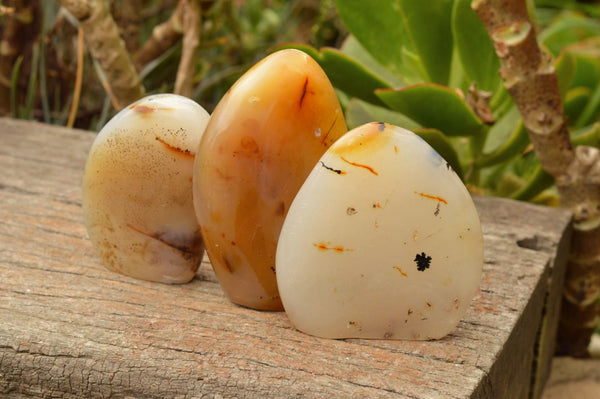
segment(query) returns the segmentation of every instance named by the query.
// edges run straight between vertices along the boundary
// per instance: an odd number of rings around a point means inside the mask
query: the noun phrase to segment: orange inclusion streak
[[[137,105],[134,105],[129,108],[137,112],[144,113],[148,113],[153,112],[157,110],[157,108],[151,107],[141,104]]]
[[[155,111],[162,110],[173,110],[173,108],[171,107],[156,107],[150,106],[143,104],[136,104],[129,107],[131,110],[142,113],[151,113]]]
[[[165,146],[168,149],[181,155],[182,155],[194,158],[194,154],[192,153],[188,150],[182,149],[178,147],[173,146],[164,140],[159,137],[159,136],[155,135],[155,139]]]
[[[447,204],[447,202],[444,198],[437,196],[436,196],[414,191],[416,193],[425,198],[432,199],[436,200],[445,204]]]
[[[346,251],[355,251],[352,249],[348,249],[341,246],[332,247],[328,247],[325,243],[321,242],[322,243],[313,243],[313,246],[317,247],[318,249],[322,251],[329,250],[333,250],[340,253]]]
[[[352,162],[348,160],[343,157],[341,157],[342,160],[347,163],[353,166],[361,167],[366,169],[375,175],[378,176],[378,173],[371,167],[370,166],[354,162]]]
[[[407,277],[407,273],[404,272],[400,267],[396,266],[392,267],[397,270],[405,277]]]

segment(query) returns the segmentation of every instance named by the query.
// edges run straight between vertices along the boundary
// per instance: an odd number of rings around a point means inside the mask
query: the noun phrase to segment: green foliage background
[[[337,0],[336,5],[341,19],[350,33],[339,49],[314,47],[305,45],[286,45],[304,50],[318,60],[342,95],[350,127],[375,120],[387,121],[411,129],[424,138],[448,160],[473,192],[556,205],[558,200],[552,179],[543,171],[530,146],[527,134],[518,111],[504,87],[498,72],[500,65],[489,36],[470,6],[471,0],[430,0],[426,7],[418,2],[403,0],[392,2],[365,2],[358,0]],[[594,16],[598,14],[599,6],[574,2],[539,1],[530,5],[541,44],[555,60],[554,64],[558,74],[566,115],[575,145],[584,144],[596,146],[600,143],[600,128],[598,122],[600,107],[600,24]]]
[[[232,83],[257,61],[265,56],[270,48],[281,42],[298,41],[318,46],[335,46],[340,45],[344,29],[337,16],[333,0],[202,0],[201,4],[208,4],[203,20],[202,33],[193,97],[210,112]],[[8,115],[16,118],[41,120],[47,123],[65,125],[73,97],[73,86],[75,79],[77,51],[77,21],[61,9],[55,1],[31,0],[33,12],[17,16],[28,30],[27,36],[21,37],[23,50],[9,70],[11,107]],[[97,75],[97,68],[91,58],[86,55],[84,67],[84,86],[75,127],[97,131],[115,113]],[[148,94],[173,91],[181,49],[180,41],[156,59],[144,66],[140,73]],[[138,48],[149,38],[154,27],[168,19],[177,7],[177,0],[141,0],[140,19],[137,36]],[[128,0],[110,0],[111,10],[118,25],[123,18],[123,3]],[[9,16],[0,14],[0,35],[4,34]],[[130,54],[135,57],[136,48]]]
[[[350,128],[375,120],[390,122],[412,130],[423,137],[447,159],[473,192],[555,205],[558,199],[552,180],[541,168],[532,150],[520,116],[503,85],[498,72],[500,64],[486,31],[470,7],[470,0],[428,0],[427,4],[410,0],[368,2],[360,0],[217,0],[208,2],[203,18],[201,45],[193,95],[194,99],[211,111],[227,89],[253,64],[270,52],[283,47],[295,47],[307,52],[321,64],[338,92]],[[600,21],[600,6],[594,2],[539,0],[529,2],[540,42],[552,57],[559,76],[565,110],[574,143],[597,146],[600,142]],[[10,116],[64,125],[72,101],[76,53],[75,43],[77,22],[51,1],[33,1],[37,6],[30,19],[32,37],[24,38],[25,51],[11,67]],[[115,113],[101,84],[93,61],[87,56],[84,68],[84,86],[75,126],[96,131]],[[180,42],[140,70],[147,93],[172,92],[181,50]],[[167,20],[177,5],[177,0],[142,0],[137,41],[144,44],[155,26]],[[122,18],[123,0],[112,0],[112,11],[118,23]]]

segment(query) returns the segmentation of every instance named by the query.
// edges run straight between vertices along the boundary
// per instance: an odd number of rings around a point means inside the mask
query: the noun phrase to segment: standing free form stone
[[[209,257],[221,286],[233,302],[248,307],[266,310],[282,310],[275,276],[275,255],[278,237],[284,218],[295,195],[316,162],[331,144],[347,131],[346,125],[334,90],[325,74],[315,61],[306,54],[297,50],[282,50],[268,56],[253,67],[234,84],[216,107],[201,142],[194,168],[194,199],[196,211]]]
[[[198,224],[194,212],[192,196],[192,180],[194,156],[201,136],[209,120],[209,114],[200,106],[190,99],[172,94],[160,94],[146,97],[125,108],[112,118],[98,134],[92,145],[86,164],[83,185],[83,205],[85,221],[89,236],[107,268],[136,278],[167,283],[185,283],[192,279],[202,259],[204,249]]]
[[[434,339],[443,337],[454,329],[466,311],[479,286],[483,262],[483,239],[478,215],[470,195],[461,181],[443,158],[424,141],[412,132],[385,123],[370,123],[352,130],[330,147],[315,167],[293,201],[282,229],[277,251],[277,278],[282,301],[292,324],[302,331],[316,336],[334,338]]]

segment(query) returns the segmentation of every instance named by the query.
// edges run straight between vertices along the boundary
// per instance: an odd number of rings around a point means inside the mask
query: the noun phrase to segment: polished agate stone
[[[91,147],[86,164],[83,185],[83,206],[85,222],[89,236],[103,263],[109,269],[140,279],[169,283],[185,283],[193,278],[202,258],[204,250],[199,226],[195,217],[192,196],[192,179],[194,158],[200,139],[209,119],[209,114],[192,100],[174,94],[163,94],[145,97],[116,114],[98,134]]]
[[[408,130],[382,123],[370,123],[352,130],[334,144],[316,164],[291,205],[280,235],[277,252],[277,281],[285,310],[293,325],[306,333],[326,338],[434,339],[443,337],[455,328],[465,313],[479,286],[483,261],[483,238],[478,214],[468,191],[447,162],[421,138]]]
[[[276,284],[275,255],[280,230],[293,198],[317,161],[334,141],[347,131],[343,115],[334,90],[324,72],[314,60],[306,54],[297,50],[283,50],[270,55],[255,65],[232,86],[216,107],[200,144],[194,168],[194,203],[209,257],[222,288],[233,302],[251,308],[267,310],[281,310],[282,306]]]

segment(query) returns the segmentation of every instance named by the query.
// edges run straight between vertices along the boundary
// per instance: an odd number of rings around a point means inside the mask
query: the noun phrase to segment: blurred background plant
[[[290,43],[279,46],[302,49],[317,59],[340,91],[350,128],[374,120],[385,120],[416,131],[445,157],[475,193],[506,197],[557,206],[558,196],[551,177],[543,171],[530,145],[522,119],[499,74],[500,63],[486,30],[470,7],[471,0],[435,1],[427,7],[416,5],[400,10],[385,2],[378,6],[356,0],[339,0],[338,5],[340,16],[350,32],[339,49],[329,48],[318,49],[309,45]],[[538,41],[553,54],[574,145],[585,144],[596,146],[600,143],[600,127],[597,123],[600,115],[600,21],[593,17],[600,12],[600,6],[596,4],[562,1],[540,0],[531,15],[537,16]],[[380,39],[383,31],[389,40]],[[376,29],[372,27],[374,19],[378,21]]]
[[[524,200],[553,206],[558,205],[560,196],[552,177],[545,172],[531,144],[525,124],[498,71],[501,64],[487,30],[471,8],[471,0],[430,0],[426,3],[413,1],[313,0],[61,0],[7,0],[0,3],[0,115],[97,130],[121,107],[118,94],[110,82],[126,73],[111,73],[108,54],[119,53],[101,37],[111,32],[96,20],[113,21],[124,44],[123,53],[130,68],[124,98],[136,98],[145,93],[177,92],[190,96],[211,112],[230,85],[253,64],[275,48],[294,47],[306,51],[322,65],[337,90],[350,128],[378,119],[412,129],[442,154],[474,193]],[[564,113],[573,145],[600,147],[600,5],[598,1],[568,0],[526,0],[542,48],[551,56],[557,72]],[[600,273],[592,274],[585,291],[594,292],[600,287]],[[591,320],[597,320],[599,301],[592,305]]]
[[[87,0],[75,1],[7,0],[0,2],[0,115],[66,125],[75,100],[77,111],[72,126],[98,131],[116,111],[111,101],[106,73],[102,71],[102,67],[86,50],[89,44],[80,47],[78,29],[80,25],[76,14],[67,10],[77,6],[76,13],[85,6],[92,9],[98,5],[108,7],[140,79],[145,93],[174,92],[183,48],[186,10],[181,11],[182,0]],[[279,43],[293,40],[320,46],[336,46],[341,42],[343,27],[337,18],[333,0],[197,0],[184,3],[198,3],[201,9],[200,35],[193,66],[190,96],[211,111],[229,86],[246,70],[265,55],[268,49]],[[80,97],[75,99],[78,69],[82,75]],[[78,57],[82,57],[82,63],[78,65]]]

